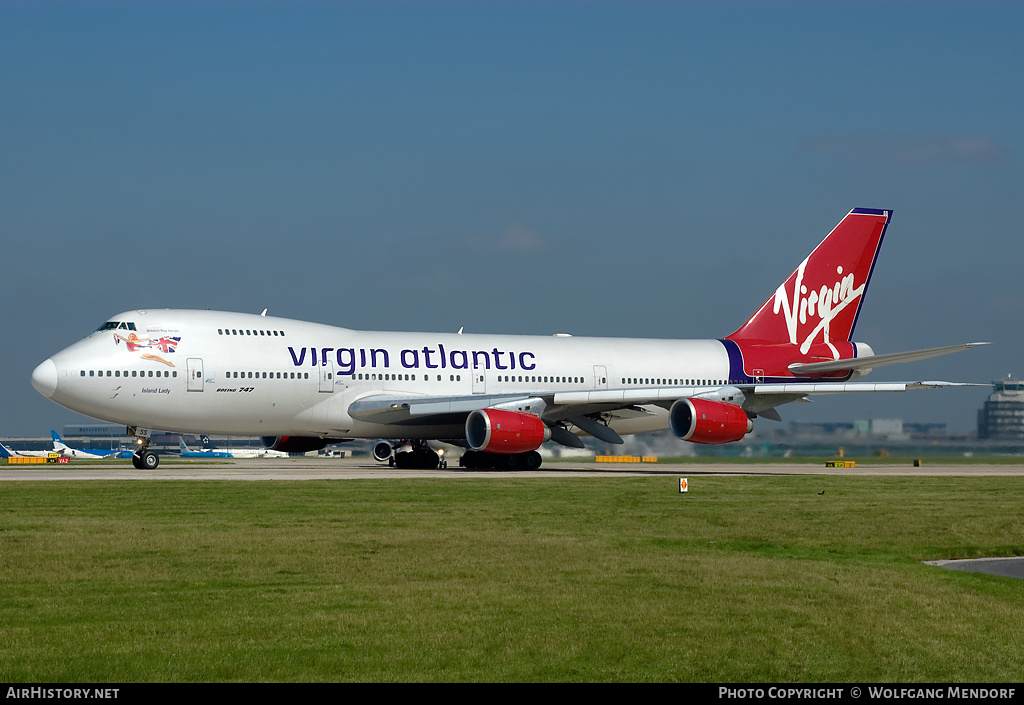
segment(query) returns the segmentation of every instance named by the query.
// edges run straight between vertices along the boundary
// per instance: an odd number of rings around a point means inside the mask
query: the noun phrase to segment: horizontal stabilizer
[[[888,365],[914,361],[948,354],[987,344],[986,342],[974,342],[950,346],[889,354],[809,363],[794,363],[787,367],[794,375],[806,375],[850,370],[871,369]]]

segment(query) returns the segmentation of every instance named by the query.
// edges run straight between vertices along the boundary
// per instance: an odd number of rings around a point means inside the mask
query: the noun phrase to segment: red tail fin
[[[745,324],[728,338],[737,342],[797,345],[804,356],[815,346],[826,344],[836,358],[840,356],[833,343],[849,341],[855,326],[863,299],[892,211],[856,208],[847,215]]]

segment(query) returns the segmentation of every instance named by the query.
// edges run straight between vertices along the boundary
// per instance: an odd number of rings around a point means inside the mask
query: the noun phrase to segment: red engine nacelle
[[[522,412],[493,409],[484,409],[471,412],[466,422],[466,438],[471,450],[502,454],[514,454],[536,450],[544,442],[550,438],[550,431],[538,416]]]
[[[303,453],[311,451],[323,449],[331,440],[315,437],[287,436],[272,437],[270,436],[262,436],[261,440],[264,446],[269,449],[289,453]]]
[[[669,425],[672,433],[681,439],[696,443],[709,444],[719,444],[737,441],[752,430],[753,424],[741,407],[734,404],[695,398],[686,398],[675,401],[670,410]]]

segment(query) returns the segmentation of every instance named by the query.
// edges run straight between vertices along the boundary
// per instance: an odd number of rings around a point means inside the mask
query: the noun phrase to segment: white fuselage
[[[729,383],[729,355],[720,340],[667,340],[353,331],[339,327],[252,314],[189,310],[128,311],[112,318],[106,327],[52,356],[33,373],[33,384],[58,404],[97,418],[128,425],[179,432],[273,436],[323,436],[337,438],[460,438],[464,422],[419,424],[372,423],[353,418],[347,410],[352,403],[375,395],[444,397],[561,394],[613,388],[673,386],[719,386]],[[636,419],[619,419],[612,424],[622,434],[667,428],[667,413],[651,404]]]
[[[116,454],[116,451],[104,453],[97,453],[80,449],[71,448],[61,444],[55,444],[53,452],[57,453],[62,457],[81,460],[87,460],[102,459],[110,457]]]

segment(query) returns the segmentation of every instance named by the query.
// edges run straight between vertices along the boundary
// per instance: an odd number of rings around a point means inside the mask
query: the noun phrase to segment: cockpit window
[[[97,332],[112,330],[124,330],[135,331],[137,326],[132,322],[117,322],[111,321],[103,324],[97,329]]]

